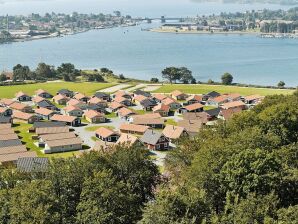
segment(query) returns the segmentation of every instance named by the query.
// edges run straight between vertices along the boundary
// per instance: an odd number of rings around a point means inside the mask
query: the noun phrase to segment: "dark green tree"
[[[225,85],[231,85],[233,81],[233,76],[229,73],[224,73],[221,78],[222,79],[222,83]]]

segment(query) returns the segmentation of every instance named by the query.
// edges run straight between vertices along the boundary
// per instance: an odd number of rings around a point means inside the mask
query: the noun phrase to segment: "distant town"
[[[135,26],[137,22],[128,15],[122,16],[120,11],[116,11],[112,14],[105,15],[103,14],[80,14],[76,12],[72,13],[71,15],[59,13],[47,13],[44,15],[35,14],[33,13],[28,16],[0,16],[0,43],[16,41],[32,40],[53,37],[57,37],[65,35],[70,35],[88,31],[92,29],[101,29],[110,28],[118,26]]]
[[[29,40],[33,40],[74,34],[88,31],[92,29],[101,29],[112,28],[122,26],[122,27],[135,26],[143,22],[151,23],[153,19],[161,21],[162,26],[158,28],[149,29],[150,31],[159,32],[186,33],[205,33],[210,34],[223,33],[246,34],[256,34],[261,37],[272,38],[298,38],[298,6],[287,11],[279,10],[274,11],[265,9],[258,11],[253,10],[242,13],[222,13],[219,15],[200,16],[183,18],[182,17],[172,18],[168,18],[164,16],[157,18],[133,18],[129,15],[122,15],[120,11],[116,11],[111,14],[82,14],[75,12],[69,15],[61,13],[47,13],[43,15],[33,13],[28,16],[0,16],[0,43]]]

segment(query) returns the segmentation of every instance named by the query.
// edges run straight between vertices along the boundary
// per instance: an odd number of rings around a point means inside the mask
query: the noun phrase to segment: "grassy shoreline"
[[[296,90],[284,89],[277,89],[265,88],[247,87],[231,86],[219,85],[197,84],[168,84],[162,86],[158,89],[152,92],[157,93],[169,93],[175,90],[179,90],[186,93],[193,94],[205,94],[211,91],[216,91],[223,94],[224,93],[238,93],[245,96],[248,95],[258,94],[266,96],[267,95],[282,94],[289,95],[287,94],[291,94]]]

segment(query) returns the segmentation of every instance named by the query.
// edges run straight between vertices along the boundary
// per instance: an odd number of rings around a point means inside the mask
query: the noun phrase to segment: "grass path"
[[[0,98],[11,98],[15,96],[15,95],[18,91],[22,91],[30,95],[34,95],[35,91],[41,88],[49,92],[54,95],[56,95],[56,92],[61,89],[65,88],[73,91],[77,91],[83,93],[87,95],[91,95],[95,93],[97,91],[117,85],[116,83],[90,83],[84,82],[80,83],[68,82],[49,82],[51,83],[46,83],[28,84],[24,85],[6,86],[0,86]]]
[[[216,91],[223,94],[224,93],[238,93],[244,96],[249,95],[255,94],[259,94],[264,96],[268,95],[281,94],[290,94],[294,92],[294,90],[281,89],[259,88],[248,87],[228,86],[218,85],[196,84],[191,84],[187,85],[183,84],[174,84],[172,85],[168,84],[162,86],[158,89],[153,92],[158,93],[169,93],[175,90],[179,90],[186,93],[193,94],[202,94],[207,93],[211,91]]]

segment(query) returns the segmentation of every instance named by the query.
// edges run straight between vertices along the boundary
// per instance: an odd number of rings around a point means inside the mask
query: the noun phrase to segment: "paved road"
[[[130,84],[121,84],[114,86],[104,89],[99,90],[98,92],[113,93],[119,90],[124,89],[131,86]]]

